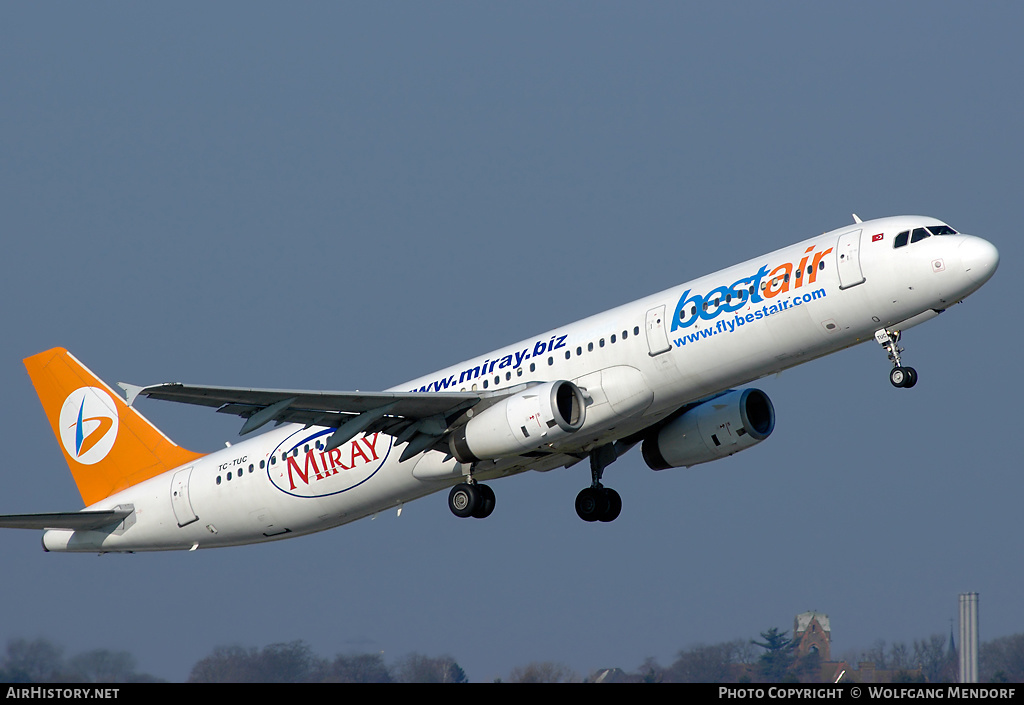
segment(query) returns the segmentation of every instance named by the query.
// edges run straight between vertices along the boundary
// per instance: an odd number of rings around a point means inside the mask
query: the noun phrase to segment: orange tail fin
[[[24,363],[86,506],[173,468],[193,461],[202,456],[176,445],[122,399],[65,349],[55,348],[25,359]]]

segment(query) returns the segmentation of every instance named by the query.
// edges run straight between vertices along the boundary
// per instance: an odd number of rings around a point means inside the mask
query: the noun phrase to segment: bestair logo
[[[84,465],[92,465],[104,459],[112,448],[117,437],[118,417],[115,404],[108,393],[97,387],[82,387],[71,393],[66,399],[62,407],[59,419],[61,439],[65,449],[72,459]]]

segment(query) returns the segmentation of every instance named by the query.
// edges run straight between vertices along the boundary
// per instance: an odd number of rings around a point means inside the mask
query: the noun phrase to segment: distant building
[[[831,661],[831,631],[829,618],[825,614],[811,611],[796,615],[794,625],[795,656],[804,664],[803,680],[815,682],[835,682],[841,676],[843,682],[868,683],[888,683],[904,681],[918,681],[922,679],[922,672],[920,668],[908,670],[894,670],[878,669],[874,662],[861,662],[855,670],[846,661]]]
[[[796,615],[794,623],[794,640],[796,644],[796,652],[799,657],[805,657],[816,653],[821,662],[831,662],[830,639],[830,625],[828,615],[811,611]]]

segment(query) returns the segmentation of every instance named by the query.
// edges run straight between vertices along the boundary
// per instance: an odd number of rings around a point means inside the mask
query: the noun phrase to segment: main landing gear
[[[616,444],[607,444],[590,452],[589,456],[591,468],[592,484],[579,493],[575,502],[576,512],[581,519],[588,522],[611,522],[619,516],[622,506],[620,495],[613,489],[604,487],[601,483],[604,469],[632,444],[616,448]],[[495,505],[495,495],[489,486],[479,483],[470,475],[466,482],[459,483],[451,489],[448,501],[451,512],[456,516],[462,518],[485,518],[491,514]]]
[[[590,453],[590,459],[592,479],[591,486],[582,490],[578,495],[575,502],[576,512],[581,519],[588,522],[600,521],[605,522],[612,522],[620,513],[622,506],[621,498],[615,490],[604,487],[601,483],[604,469],[618,457],[614,445],[609,444],[598,448]]]
[[[911,388],[917,383],[918,377],[916,370],[912,367],[902,366],[900,354],[904,349],[897,346],[901,335],[900,331],[890,331],[884,328],[875,332],[875,339],[888,354],[889,359],[894,366],[889,375],[891,384],[896,387]]]
[[[463,518],[473,517],[482,519],[490,515],[495,505],[495,495],[489,486],[478,483],[472,479],[468,482],[459,484],[453,487],[449,495],[449,508],[455,516]]]

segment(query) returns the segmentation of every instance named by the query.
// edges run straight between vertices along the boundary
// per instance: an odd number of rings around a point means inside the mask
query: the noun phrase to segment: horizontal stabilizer
[[[132,510],[112,510],[26,514],[0,515],[0,528],[16,528],[42,530],[51,529],[91,530],[116,524],[131,514]]]

